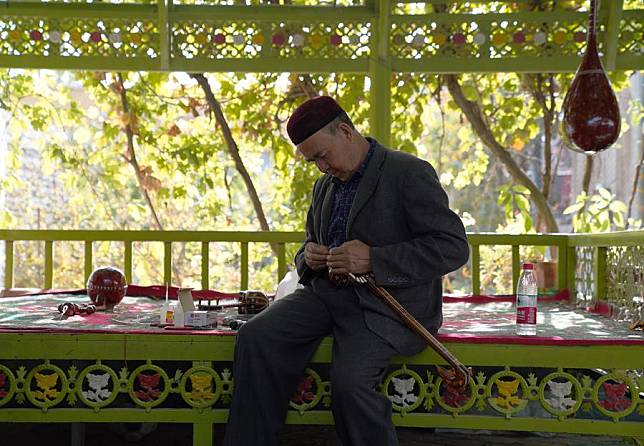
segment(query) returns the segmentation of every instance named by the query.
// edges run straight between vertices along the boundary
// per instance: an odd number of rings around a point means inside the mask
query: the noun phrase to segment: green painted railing
[[[472,280],[472,293],[475,295],[481,294],[480,265],[480,245],[505,246],[511,246],[512,254],[512,272],[513,292],[515,292],[520,272],[521,263],[520,248],[528,246],[552,246],[556,247],[559,254],[558,269],[557,273],[558,281],[558,288],[563,289],[568,288],[567,275],[567,241],[569,236],[564,234],[539,234],[507,235],[488,233],[481,233],[477,234],[468,234],[468,240],[471,246]]]
[[[644,230],[597,234],[576,234],[568,236],[567,261],[567,280],[568,288],[577,291],[577,297],[589,301],[601,301],[610,303],[619,308],[628,311],[619,317],[635,320],[644,319]]]
[[[513,291],[515,291],[520,269],[522,247],[544,246],[557,248],[557,289],[578,290],[583,271],[591,271],[590,277],[593,299],[609,300],[621,291],[622,299],[626,301],[634,296],[643,296],[644,278],[644,261],[641,261],[644,251],[644,231],[625,231],[605,234],[536,234],[508,235],[488,233],[467,234],[471,247],[472,283],[472,294],[481,294],[481,246],[511,247]],[[84,281],[88,278],[93,268],[93,243],[103,241],[122,242],[124,247],[123,269],[129,284],[132,280],[133,260],[133,242],[162,242],[164,246],[163,268],[164,283],[172,283],[172,243],[201,242],[201,285],[203,289],[209,288],[209,244],[217,241],[239,244],[241,263],[241,289],[247,289],[249,282],[249,243],[272,243],[277,245],[277,282],[283,277],[291,260],[286,258],[286,244],[300,244],[304,238],[304,232],[229,232],[207,231],[120,231],[52,230],[0,230],[0,239],[5,243],[4,288],[14,287],[15,243],[19,241],[38,241],[44,244],[44,275],[42,284],[33,284],[34,287],[52,288],[54,281],[54,268],[53,261],[56,243],[64,241],[84,241]],[[616,281],[632,281],[626,289]],[[584,256],[579,255],[580,249],[591,253]],[[585,264],[592,261],[592,266]]]
[[[124,249],[123,269],[128,283],[132,283],[133,257],[133,242],[162,242],[164,246],[163,269],[164,283],[172,283],[172,243],[201,242],[201,285],[203,289],[209,289],[209,244],[217,242],[239,243],[241,254],[241,289],[248,289],[249,275],[249,243],[272,243],[277,245],[278,266],[277,271],[278,281],[287,271],[285,243],[302,243],[305,234],[298,232],[244,232],[196,231],[95,231],[73,230],[0,230],[0,240],[4,240],[5,245],[4,280],[4,288],[13,288],[15,263],[14,244],[18,241],[39,241],[44,243],[44,279],[42,284],[32,284],[47,289],[52,288],[54,276],[53,260],[55,243],[65,241],[84,241],[84,283],[93,270],[93,243],[102,241],[123,242]]]

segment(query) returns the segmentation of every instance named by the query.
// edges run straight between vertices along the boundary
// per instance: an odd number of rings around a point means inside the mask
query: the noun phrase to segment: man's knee
[[[269,334],[270,324],[263,320],[264,318],[254,317],[247,321],[239,328],[236,336],[238,343],[243,342],[241,343],[253,342],[264,339]]]
[[[371,376],[364,370],[357,368],[344,366],[332,367],[331,376],[332,393],[334,398],[352,397],[350,395],[357,395],[362,393],[375,391],[378,379]]]

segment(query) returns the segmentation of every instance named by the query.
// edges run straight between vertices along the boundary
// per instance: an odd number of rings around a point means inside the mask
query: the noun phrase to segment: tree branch
[[[124,129],[127,139],[127,149],[128,157],[126,157],[127,161],[133,167],[142,194],[151,212],[154,222],[159,230],[163,230],[163,227],[158,216],[149,194],[145,186],[142,172],[136,157],[136,153],[134,147],[134,131],[131,117],[135,115],[130,110],[126,89],[124,85],[123,78],[121,73],[117,73],[117,92],[120,96],[122,106],[124,115],[127,116],[127,122]]]
[[[215,97],[211,87],[207,79],[203,73],[190,73],[190,76],[196,80],[204,92],[207,102],[212,113],[214,113],[216,121],[221,128],[228,151],[234,162],[236,168],[243,180],[252,203],[262,231],[269,231],[270,229],[259,197],[250,175],[247,170],[241,157],[238,146],[232,135],[232,133],[219,103]],[[277,244],[271,244],[274,253],[277,254]]]
[[[444,75],[445,82],[451,95],[455,102],[468,119],[474,131],[478,136],[486,147],[491,151],[494,156],[502,162],[513,179],[520,184],[526,187],[530,191],[532,200],[535,204],[539,213],[543,218],[548,232],[558,232],[558,226],[545,196],[534,183],[517,164],[506,149],[496,140],[490,128],[486,124],[478,103],[467,100],[464,95],[461,88],[456,75],[450,74]]]

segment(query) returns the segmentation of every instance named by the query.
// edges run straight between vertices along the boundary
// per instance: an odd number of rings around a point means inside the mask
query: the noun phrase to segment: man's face
[[[320,171],[327,173],[343,181],[349,180],[355,168],[350,143],[352,137],[348,126],[341,125],[333,135],[323,128],[305,140],[296,149],[301,153],[307,162],[314,162]]]

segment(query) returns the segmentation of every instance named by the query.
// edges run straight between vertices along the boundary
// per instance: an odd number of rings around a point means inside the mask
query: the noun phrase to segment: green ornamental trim
[[[224,368],[221,374],[221,389],[222,387],[221,397],[222,403],[226,404],[230,404],[232,398],[232,394],[234,383],[232,377],[232,371],[228,368]]]
[[[16,391],[17,386],[16,379],[14,375],[10,369],[5,366],[0,364],[0,407],[4,405],[9,402],[12,398]]]
[[[325,393],[325,384],[317,372],[310,368],[306,368],[303,376],[298,383],[298,387],[294,396],[289,402],[290,407],[297,410],[301,416],[305,412],[315,407],[321,400]],[[310,389],[315,385],[315,392],[311,397],[310,393]],[[294,398],[298,399],[301,403],[294,401]],[[308,376],[312,379],[307,379]]]
[[[541,404],[545,410],[562,420],[569,416],[574,414],[580,407],[584,399],[584,392],[581,385],[577,379],[572,375],[559,369],[558,371],[549,374],[543,378],[539,387],[538,393]],[[550,397],[546,399],[546,385],[549,389]],[[574,388],[574,398],[569,396]],[[555,381],[562,378],[565,382]]]
[[[427,396],[427,387],[420,375],[413,370],[408,369],[404,363],[401,368],[390,373],[382,384],[382,393],[391,401],[393,410],[403,415],[413,411],[419,407]],[[392,395],[388,392],[391,384],[393,384],[396,394]],[[416,385],[419,390],[417,394],[413,392]],[[402,376],[406,376],[411,378],[404,379],[398,378]]]
[[[65,397],[69,390],[69,384],[66,375],[62,369],[45,361],[45,363],[38,365],[30,371],[25,380],[24,391],[26,397],[33,405],[41,408],[45,411],[59,404]],[[36,387],[40,390],[32,390],[32,380],[35,380]],[[45,374],[41,371],[51,371],[54,373]]]
[[[489,13],[451,14],[395,14],[397,2],[367,2],[364,6],[270,5],[178,4],[174,1],[145,4],[100,3],[28,2],[8,2],[0,12],[0,66],[15,67],[116,70],[279,72],[287,71],[370,72],[369,60],[377,48],[384,65],[396,72],[417,72],[542,71],[544,57],[548,58],[548,68],[553,71],[574,71],[585,42],[587,11],[526,12],[520,11],[504,13],[491,9]],[[621,0],[610,2],[619,4],[619,18],[602,7],[598,19],[599,44],[608,69],[638,69],[642,63],[641,47],[642,9],[621,11]]]
[[[459,389],[452,388],[439,376],[435,383],[435,398],[438,405],[453,415],[457,415],[470,409],[476,402],[479,389],[485,389],[485,386],[476,385],[473,379],[470,379],[468,385],[469,395],[461,393]],[[445,382],[445,391],[441,393],[444,384]]]
[[[601,377],[596,381],[592,391],[592,400],[595,406],[600,412],[616,421],[631,414],[638,405],[638,394],[637,387],[633,379],[627,376],[622,372],[611,372]],[[626,397],[626,392],[630,392],[630,402]],[[604,398],[600,399],[599,394],[601,389]],[[611,384],[609,381],[615,381]]]
[[[527,405],[530,394],[530,390],[524,378],[519,374],[506,368],[506,370],[495,373],[489,380],[486,391],[487,402],[493,409],[509,418],[513,415],[523,410]],[[496,385],[498,395],[493,397],[492,389]],[[503,380],[500,378],[515,378],[511,381]],[[520,387],[522,397],[517,396]]]
[[[91,365],[82,370],[77,379],[76,390],[79,399],[86,405],[93,408],[97,411],[101,408],[109,405],[115,400],[120,391],[120,386],[119,379],[115,371],[108,367],[99,363]],[[107,388],[111,380],[111,390]],[[85,380],[87,380],[87,388],[85,388]],[[101,373],[93,373],[95,372],[103,372]]]
[[[136,368],[130,375],[127,386],[129,395],[134,402],[148,411],[162,403],[167,397],[170,391],[170,379],[164,370],[148,361],[147,363]],[[143,374],[142,371],[153,371],[153,374]],[[163,382],[163,390],[159,390],[158,386]]]
[[[184,401],[192,407],[201,409],[209,407],[215,404],[221,395],[223,387],[221,378],[217,372],[208,366],[196,366],[191,368],[183,374],[179,386],[179,391]],[[187,389],[189,380],[190,390]]]

